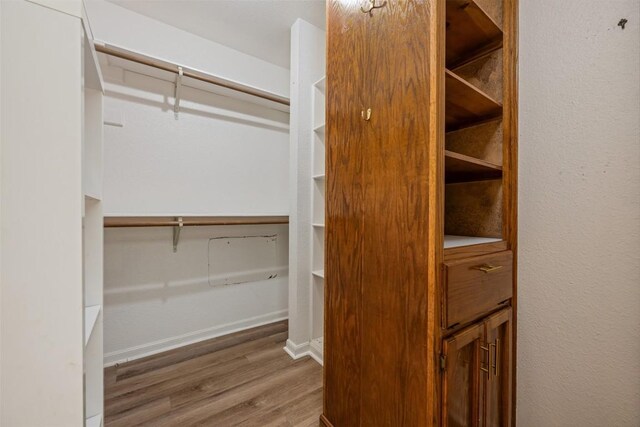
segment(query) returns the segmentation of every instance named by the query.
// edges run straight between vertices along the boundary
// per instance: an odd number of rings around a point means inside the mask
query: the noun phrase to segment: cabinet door
[[[475,427],[484,425],[482,418],[484,403],[483,397],[484,393],[485,378],[488,367],[488,348],[484,346],[484,324],[480,323],[463,330],[443,342],[443,354],[445,358],[445,370],[443,374],[442,395],[443,399],[442,410],[443,425],[449,427]]]
[[[490,363],[486,390],[486,426],[491,427],[511,427],[511,406],[512,395],[511,391],[512,377],[511,371],[512,343],[511,339],[512,311],[509,307],[489,317],[485,322],[485,333],[487,346],[489,350]]]
[[[435,385],[437,369],[432,332],[435,307],[429,305],[428,287],[434,288],[433,269],[429,267],[438,235],[428,228],[434,224],[435,214],[430,215],[430,193],[436,184],[430,162],[436,148],[434,137],[440,127],[431,125],[439,116],[432,105],[437,76],[431,73],[435,66],[434,2],[422,0],[378,1],[376,9],[369,0],[328,1],[327,34],[327,124],[325,280],[325,418],[335,426],[427,426],[433,424]]]

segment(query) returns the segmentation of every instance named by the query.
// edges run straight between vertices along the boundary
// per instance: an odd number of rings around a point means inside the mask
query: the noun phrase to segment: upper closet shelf
[[[149,76],[169,81],[176,82],[176,75],[182,74],[180,81],[181,86],[187,86],[250,102],[270,108],[282,111],[289,112],[290,99],[286,97],[238,82],[172,63],[112,45],[95,43],[96,51],[108,56],[115,66]]]
[[[454,68],[498,49],[502,47],[503,39],[503,32],[498,26],[474,0],[446,0],[446,65],[450,68]]]
[[[445,75],[445,118],[446,130],[450,131],[474,125],[484,121],[494,119],[502,114],[502,105],[483,92],[447,69]]]
[[[234,225],[282,224],[286,224],[290,221],[288,216],[186,216],[165,217],[157,216],[124,216],[120,217],[116,216],[104,217],[104,227],[156,227],[169,226],[173,227],[190,226]]]
[[[495,179],[501,178],[502,174],[502,167],[498,165],[479,159],[454,152],[445,150],[445,179],[446,183],[452,183],[476,181]]]

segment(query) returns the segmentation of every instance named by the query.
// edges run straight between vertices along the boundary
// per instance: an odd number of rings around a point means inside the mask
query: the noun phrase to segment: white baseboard
[[[309,356],[322,366],[323,364],[322,353],[315,348],[311,342],[306,342],[299,344],[295,343],[289,339],[288,339],[284,348],[284,350],[293,360],[298,359],[302,357]]]
[[[169,350],[206,340],[279,321],[284,320],[288,318],[288,310],[282,310],[270,313],[226,324],[219,325],[177,336],[107,353],[104,356],[104,366],[107,367],[148,356]]]

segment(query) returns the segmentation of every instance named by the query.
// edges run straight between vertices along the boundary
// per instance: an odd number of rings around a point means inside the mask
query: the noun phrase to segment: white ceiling
[[[325,0],[108,0],[113,3],[138,13],[270,62],[288,69],[290,60],[290,28],[298,17],[320,28],[325,28]]]

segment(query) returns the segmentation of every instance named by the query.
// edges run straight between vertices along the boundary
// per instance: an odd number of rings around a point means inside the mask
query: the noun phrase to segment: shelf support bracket
[[[179,223],[173,227],[173,252],[176,253],[180,235],[181,230],[183,226],[183,218],[178,216],[175,220]]]
[[[183,72],[183,68],[180,66],[178,66],[178,73],[176,79],[175,93],[174,116],[177,121],[180,107],[181,93],[182,82]]]

